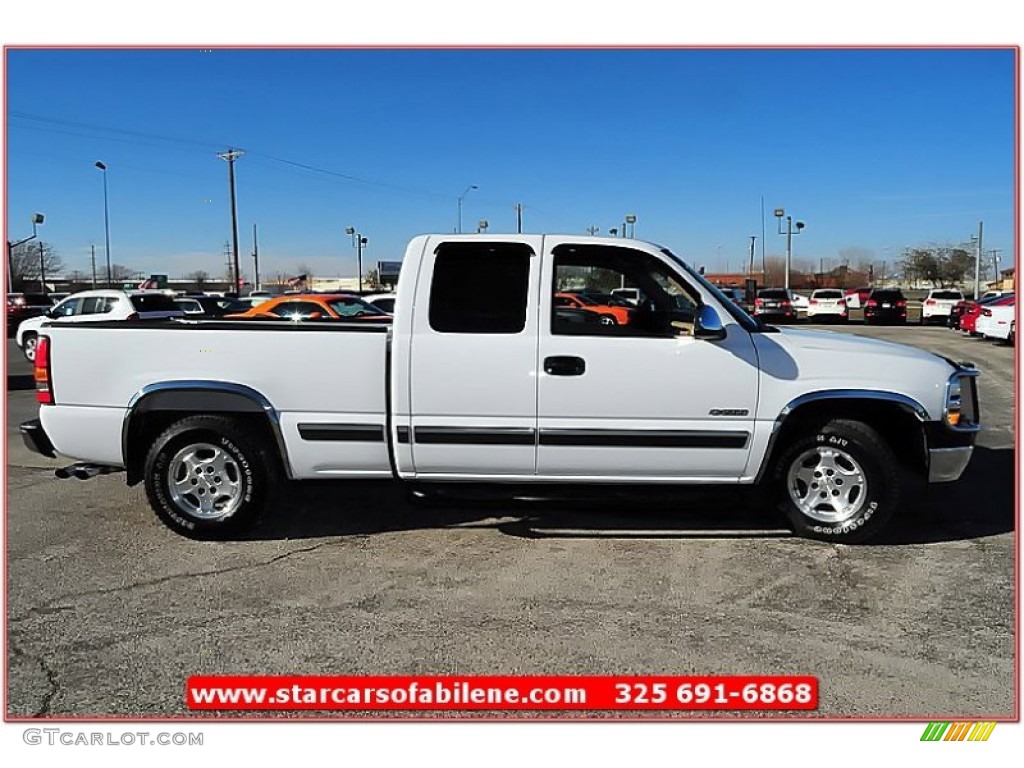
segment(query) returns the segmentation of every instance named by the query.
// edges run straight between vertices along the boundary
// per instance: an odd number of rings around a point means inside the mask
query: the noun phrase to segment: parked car
[[[849,317],[846,299],[842,290],[828,288],[814,290],[809,298],[807,314],[808,321],[813,322],[825,319],[841,322],[847,322]]]
[[[931,289],[923,302],[920,322],[924,324],[934,322],[946,322],[954,306],[959,302],[965,300],[962,292],[955,289]]]
[[[874,324],[886,322],[905,324],[907,319],[907,300],[899,289],[886,288],[884,289],[873,289],[864,303],[864,319],[866,324]]]
[[[643,298],[643,293],[639,288],[631,287],[626,287],[624,288],[616,288],[611,290],[611,294],[627,301],[630,305],[635,307]]]
[[[845,334],[766,327],[723,298],[693,267],[655,243],[558,235],[437,235],[417,236],[406,249],[395,323],[219,323],[212,333],[201,323],[113,323],[101,329],[52,323],[40,339],[35,375],[39,417],[21,424],[23,439],[36,452],[77,461],[58,475],[85,477],[123,469],[129,485],[143,483],[152,510],[171,530],[195,538],[227,538],[255,525],[265,510],[289,511],[290,480],[374,480],[410,483],[429,492],[432,483],[490,484],[515,493],[553,483],[605,487],[609,484],[752,486],[772,516],[781,511],[799,535],[835,543],[857,542],[879,533],[917,487],[916,480],[955,481],[968,465],[980,424],[976,386],[977,369],[916,348]],[[550,320],[557,315],[549,279],[597,269],[642,286],[647,297],[624,334],[600,325],[572,334]],[[934,523],[926,517],[907,515],[904,526],[926,533]],[[197,354],[198,347],[214,347],[216,354]]]
[[[7,316],[6,320],[8,337],[13,336],[19,324],[24,320],[44,314],[55,305],[51,295],[40,293],[8,293],[6,305]]]
[[[1006,295],[988,296],[977,301],[967,300],[957,303],[952,310],[951,317],[950,326],[970,335],[976,335],[975,325],[983,307],[995,304],[1004,304],[1013,301],[1014,295],[1012,292]]]
[[[393,314],[397,295],[393,292],[369,294],[362,297],[364,300],[389,314]]]
[[[294,321],[329,320],[391,321],[391,316],[383,313],[381,309],[352,294],[298,294],[280,296],[259,304],[244,312],[226,315],[226,319],[285,319]]]
[[[719,290],[735,304],[740,307],[746,309],[746,293],[742,288],[732,287],[717,286]]]
[[[186,296],[174,298],[174,303],[184,312],[187,317],[222,317],[228,314],[247,311],[250,307],[236,299],[225,298],[201,295],[202,296]]]
[[[40,316],[24,320],[18,327],[15,338],[17,345],[28,360],[35,361],[37,339],[45,322],[56,321],[72,323],[131,320],[150,320],[183,317],[184,313],[175,303],[173,298],[160,291],[97,289],[73,294]]]
[[[792,301],[795,308],[798,312],[806,312],[809,307],[809,296],[804,295],[796,292],[792,292]]]
[[[568,292],[560,292],[555,294],[554,299],[555,306],[560,308],[587,309],[600,315],[604,324],[609,325],[624,325],[629,324],[631,315],[635,310],[623,299],[616,298],[616,304],[606,304],[583,294]]]
[[[992,304],[982,307],[980,315],[977,320],[975,326],[977,334],[987,339],[1007,340],[1012,344],[1015,340],[1015,299],[1003,304]]]
[[[763,319],[772,319],[782,321],[796,321],[797,313],[792,292],[785,289],[767,288],[759,290],[755,299],[754,314]]]
[[[858,309],[864,307],[872,289],[869,285],[846,290],[843,297],[846,302],[847,307]]]

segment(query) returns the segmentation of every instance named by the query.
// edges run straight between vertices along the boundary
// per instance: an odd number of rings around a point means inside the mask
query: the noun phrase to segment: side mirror
[[[715,309],[708,305],[702,305],[698,310],[694,332],[694,337],[698,339],[703,339],[711,341],[723,340],[727,337],[727,332],[721,321],[720,317]]]

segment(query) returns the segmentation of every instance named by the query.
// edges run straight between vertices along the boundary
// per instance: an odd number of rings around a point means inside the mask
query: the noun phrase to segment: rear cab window
[[[931,292],[931,298],[938,300],[956,300],[958,301],[963,299],[963,295],[959,291],[943,290],[939,290]]]
[[[429,325],[435,332],[477,334],[519,334],[525,329],[532,249],[528,245],[517,243],[443,243],[436,252],[429,303]]]

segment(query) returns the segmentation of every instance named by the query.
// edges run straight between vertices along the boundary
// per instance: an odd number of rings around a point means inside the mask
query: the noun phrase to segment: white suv
[[[807,316],[808,321],[813,322],[825,318],[840,322],[847,322],[849,318],[846,297],[841,289],[818,289],[813,291],[808,301]]]
[[[921,323],[935,322],[937,318],[944,322],[948,320],[952,309],[957,303],[964,300],[962,292],[955,289],[931,289],[922,305]]]
[[[27,359],[34,362],[38,333],[43,323],[53,320],[77,322],[90,322],[137,319],[159,319],[184,316],[184,312],[175,304],[173,298],[160,291],[128,291],[107,289],[80,292],[69,296],[43,315],[27,319],[20,323],[16,332],[15,341]]]

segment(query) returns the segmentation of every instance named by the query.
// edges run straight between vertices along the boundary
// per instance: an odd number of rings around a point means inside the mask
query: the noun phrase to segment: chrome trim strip
[[[163,382],[146,385],[132,396],[127,405],[122,425],[122,459],[126,468],[128,464],[128,452],[127,448],[129,425],[137,407],[146,396],[163,391],[199,390],[209,392],[215,391],[236,394],[247,398],[260,407],[269,420],[287,478],[294,479],[288,458],[278,413],[265,396],[248,386],[231,382],[202,380],[183,380],[179,381]]]

